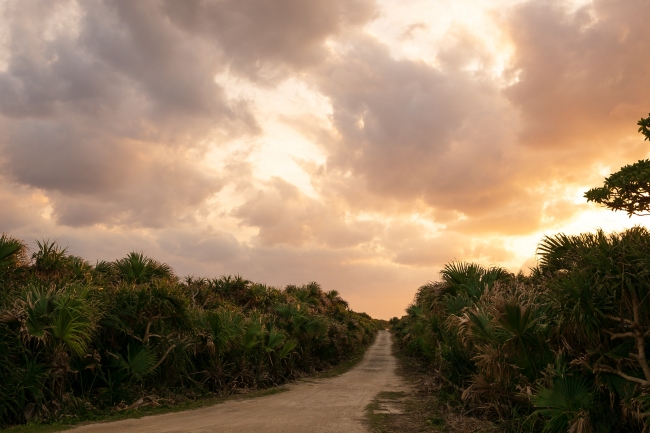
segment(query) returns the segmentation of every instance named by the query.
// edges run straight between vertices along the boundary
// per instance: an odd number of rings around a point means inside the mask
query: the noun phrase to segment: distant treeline
[[[353,312],[336,291],[324,292],[317,283],[280,289],[229,276],[213,279],[177,277],[168,266],[136,252],[116,261],[91,264],[53,242],[42,241],[31,255],[24,242],[3,234],[0,240],[0,427],[34,421],[48,421],[105,410],[124,408],[138,401],[152,402],[157,399],[193,399],[208,394],[228,394],[238,389],[251,389],[273,386],[346,359],[372,340],[381,324],[366,314]]]
[[[455,262],[447,264],[441,272],[441,280],[421,286],[405,317],[391,321],[398,340],[407,352],[424,360],[451,389],[456,388],[468,413],[493,420],[509,432],[645,432],[650,430],[650,370],[648,362],[650,327],[650,231],[640,226],[620,233],[606,234],[601,231],[574,236],[561,234],[544,238],[538,246],[539,263],[529,276],[515,275],[499,267],[485,268],[473,263]]]

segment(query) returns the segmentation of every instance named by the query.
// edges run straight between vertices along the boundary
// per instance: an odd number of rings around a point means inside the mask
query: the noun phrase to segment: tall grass
[[[135,251],[118,261],[90,264],[53,242],[41,241],[31,257],[25,243],[3,234],[0,244],[0,428],[27,422],[55,420],[64,416],[110,408],[124,408],[144,397],[182,395],[189,398],[208,393],[227,394],[237,390],[272,386],[345,359],[371,340],[380,325],[366,314],[353,312],[337,292],[324,292],[317,283],[279,289],[232,276],[210,279],[176,276],[170,267]]]
[[[462,397],[467,408],[479,416],[499,421],[507,430],[521,432],[640,432],[650,430],[650,369],[648,365],[648,338],[650,331],[650,232],[640,226],[619,233],[606,234],[601,231],[574,236],[561,234],[543,239],[538,246],[539,264],[529,276],[514,275],[500,268],[487,269],[476,264],[456,262],[445,265],[440,281],[422,285],[404,317],[391,320],[399,342],[410,354],[421,357],[449,381],[463,390]]]

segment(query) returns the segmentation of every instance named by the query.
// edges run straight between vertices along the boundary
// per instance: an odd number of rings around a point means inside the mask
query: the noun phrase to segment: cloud
[[[200,161],[208,141],[255,135],[261,132],[246,101],[227,98],[223,89],[214,80],[214,75],[226,67],[218,52],[202,39],[193,37],[170,23],[157,2],[69,2],[44,7],[38,2],[22,2],[6,8],[5,15],[10,42],[7,69],[0,73],[0,144],[2,169],[13,182],[39,189],[52,201],[54,216],[60,224],[76,226],[99,224],[157,227],[185,218],[224,186],[224,178],[203,166]]]
[[[260,189],[242,205],[233,210],[232,215],[240,219],[242,224],[253,227],[258,227],[259,231],[255,239],[263,246],[272,246],[280,244],[298,246],[302,246],[308,243],[314,243],[333,248],[342,248],[355,246],[372,240],[375,233],[381,230],[382,225],[370,221],[346,220],[344,211],[333,202],[326,203],[305,195],[295,186],[277,177],[272,179],[266,189]]]
[[[285,68],[297,70],[322,62],[329,54],[325,43],[328,39],[341,33],[347,29],[357,27],[366,23],[377,14],[377,7],[374,0],[316,0],[307,2],[299,0],[273,0],[262,2],[251,0],[193,1],[181,2],[166,0],[163,7],[170,19],[188,32],[201,35],[219,43],[232,68],[238,72],[254,78],[277,77],[277,70]]]
[[[223,0],[61,1],[11,0],[0,5],[0,228],[26,238],[57,237],[75,253],[93,259],[115,259],[135,249],[171,264],[179,273],[211,276],[239,273],[251,279],[278,285],[318,281],[327,289],[340,289],[355,307],[386,318],[408,303],[419,284],[436,277],[436,270],[450,260],[475,260],[485,264],[507,263],[514,270],[534,251],[513,251],[537,233],[559,230],[580,219],[586,205],[575,204],[580,189],[600,183],[604,171],[647,156],[648,148],[636,133],[635,122],[650,110],[650,60],[642,54],[650,49],[649,4],[643,1],[596,0],[571,11],[560,1],[526,1],[493,14],[495,28],[485,33],[453,22],[443,42],[438,40],[427,14],[405,18],[391,35],[372,21],[383,12],[375,0]],[[282,162],[290,160],[292,176],[268,178],[268,172],[283,174]],[[295,138],[270,161],[274,145]],[[430,49],[437,57],[418,60],[416,51]],[[300,87],[300,102],[286,89]],[[296,175],[295,163],[306,173]]]
[[[381,244],[392,254],[392,261],[398,264],[419,267],[429,267],[440,266],[449,261],[462,257],[467,257],[468,250],[462,242],[467,240],[457,233],[447,232],[431,236],[428,230],[420,224],[391,224]]]
[[[0,203],[0,207],[3,211],[0,214],[0,233],[10,233],[25,227],[33,226],[41,223],[42,216],[47,210],[47,200],[44,196],[34,193],[27,188],[12,183],[2,176],[0,176]]]
[[[603,163],[616,165],[648,155],[640,139],[634,140],[634,122],[646,112],[650,91],[644,83],[650,69],[650,61],[637,53],[647,51],[650,37],[638,13],[650,6],[633,3],[621,9],[607,1],[598,1],[571,12],[557,2],[526,2],[505,13],[503,32],[515,48],[503,78],[496,79],[487,72],[497,67],[489,50],[474,36],[456,29],[449,37],[450,45],[441,51],[435,65],[415,60],[393,59],[387,46],[369,35],[358,36],[318,71],[317,82],[320,90],[332,100],[334,134],[307,128],[302,131],[313,139],[318,139],[329,154],[326,164],[314,176],[322,193],[346,197],[350,208],[392,213],[421,212],[423,204],[431,215],[447,216],[438,222],[450,223],[449,229],[472,233],[521,235],[537,231],[551,220],[546,204],[557,202],[562,196],[553,185],[580,186],[600,178],[594,166]],[[553,225],[570,220],[581,208],[553,213]]]
[[[199,233],[187,229],[183,230],[167,231],[159,236],[157,240],[158,245],[166,251],[173,254],[197,260],[200,262],[217,263],[226,263],[231,264],[235,262],[248,259],[247,255],[249,248],[245,243],[238,241],[231,233],[210,230],[205,232]]]
[[[457,211],[471,216],[505,205],[514,197],[525,195],[524,185],[517,185],[515,170],[520,154],[513,141],[516,128],[516,117],[494,83],[461,69],[457,55],[440,69],[420,61],[392,59],[387,47],[371,37],[361,35],[348,50],[321,69],[318,81],[321,91],[331,98],[333,108],[332,121],[340,139],[324,142],[330,155],[324,168],[324,181],[337,184],[352,206],[359,202],[355,194],[372,195],[407,203],[408,208],[422,201],[432,208]],[[470,49],[462,43],[448,51]]]
[[[408,40],[413,39],[414,35],[415,32],[419,30],[427,30],[429,27],[426,23],[422,22],[417,22],[406,26],[404,30],[400,36],[400,39],[404,40]]]
[[[505,91],[505,95],[522,114],[521,144],[535,148],[551,147],[558,151],[568,145],[587,158],[601,157],[612,150],[607,145],[635,132],[634,123],[649,110],[650,90],[646,84],[650,69],[650,59],[638,53],[647,52],[650,47],[650,31],[644,19],[650,12],[650,4],[643,1],[630,1],[623,4],[608,0],[595,0],[574,12],[565,10],[561,2],[527,2],[515,8],[509,18],[507,30],[515,46],[515,54],[509,73],[518,76],[518,81]]]
[[[454,228],[442,230],[435,234],[421,223],[402,223],[390,224],[381,241],[383,248],[392,255],[391,259],[393,263],[418,268],[440,268],[446,263],[453,261],[475,261],[487,265],[503,262],[512,259],[512,253],[507,250],[498,238],[480,237],[475,237],[462,232]]]
[[[2,167],[14,182],[40,189],[51,199],[55,218],[62,224],[76,226],[97,224],[124,224],[155,227],[178,217],[188,210],[195,208],[222,188],[225,182],[221,177],[208,172],[194,161],[195,154],[183,148],[161,150],[157,144],[103,136],[93,128],[88,129],[83,123],[77,124],[51,120],[28,119],[17,123],[7,122],[8,138],[3,147],[5,160]]]
[[[207,144],[261,133],[248,101],[228,98],[214,77],[231,66],[242,73],[256,74],[262,66],[300,68],[322,61],[328,52],[324,44],[328,37],[368,21],[376,11],[374,1],[304,2],[278,0],[261,5],[256,2],[190,2],[184,3],[152,1],[134,2],[67,2],[43,7],[36,1],[11,4],[4,10],[9,36],[7,68],[0,73],[0,125],[5,132],[0,139],[3,168],[13,181],[40,189],[52,200],[56,221],[65,225],[122,224],[156,228],[185,217],[188,212],[197,209],[224,186],[224,176],[206,171],[198,162]]]

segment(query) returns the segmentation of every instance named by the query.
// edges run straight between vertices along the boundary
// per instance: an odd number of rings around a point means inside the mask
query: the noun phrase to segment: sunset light
[[[586,202],[582,194],[625,163],[649,156],[648,146],[636,134],[635,122],[650,109],[646,80],[649,63],[638,56],[646,30],[633,6],[601,1],[357,1],[302,5],[285,14],[266,16],[243,2],[227,2],[242,22],[222,21],[207,5],[183,9],[172,2],[79,2],[70,0],[46,7],[10,1],[3,2],[0,26],[0,138],[2,230],[33,244],[36,239],[52,238],[90,260],[122,257],[128,250],[140,250],[169,264],[180,275],[240,274],[271,285],[302,284],[313,280],[344,295],[353,308],[384,319],[402,314],[419,286],[437,278],[442,265],[456,259],[526,271],[544,234],[619,230],[645,222]]]

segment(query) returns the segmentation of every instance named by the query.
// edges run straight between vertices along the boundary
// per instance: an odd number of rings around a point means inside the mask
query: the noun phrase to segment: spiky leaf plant
[[[25,244],[19,240],[11,237],[3,233],[0,237],[0,273],[17,267],[26,264],[26,258],[27,248]]]
[[[278,384],[346,358],[370,341],[380,324],[364,314],[351,311],[336,292],[327,294],[315,283],[282,289],[254,283],[239,276],[177,279],[168,266],[136,252],[114,262],[98,261],[94,267],[49,240],[39,241],[31,263],[27,262],[25,245],[4,234],[0,240],[0,283],[4,289],[0,302],[0,428],[30,421],[59,420],[82,415],[93,408],[108,409],[117,404],[124,405],[154,393],[196,395],[208,393],[229,394],[236,388],[252,388]]]
[[[537,408],[536,412],[545,418],[544,432],[555,433],[567,432],[576,433],[588,433],[592,431],[592,424],[590,418],[590,410],[592,409],[593,393],[586,378],[582,376],[566,376],[555,380],[552,388],[541,388],[532,399],[533,403]]]
[[[57,273],[64,272],[66,267],[66,258],[67,248],[61,247],[57,242],[43,239],[42,241],[37,240],[37,244],[38,250],[33,253],[32,258],[36,269],[44,272]]]
[[[151,349],[146,346],[136,345],[132,346],[128,343],[125,357],[118,353],[116,356],[117,364],[120,370],[124,371],[129,377],[131,377],[137,381],[142,381],[145,377],[153,372],[157,363],[157,358]]]
[[[158,262],[140,252],[131,252],[125,258],[117,260],[113,264],[118,275],[126,281],[130,283],[134,283],[138,284],[150,282],[156,278],[169,278],[173,276],[171,269],[168,265]]]

